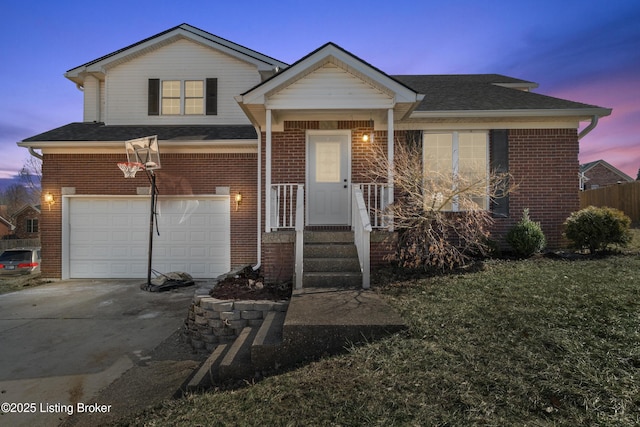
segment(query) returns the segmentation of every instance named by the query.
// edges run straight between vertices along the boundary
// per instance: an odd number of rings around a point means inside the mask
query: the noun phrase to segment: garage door
[[[150,201],[149,197],[133,197],[69,197],[67,204],[66,248],[63,257],[63,277],[76,278],[147,278]],[[157,220],[159,235],[154,232],[152,268],[159,272],[184,271],[189,273],[195,278],[213,278],[230,270],[229,196],[208,196],[204,197],[163,197],[159,199]]]

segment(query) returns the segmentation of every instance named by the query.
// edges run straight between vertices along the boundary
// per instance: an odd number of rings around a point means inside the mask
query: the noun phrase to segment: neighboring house
[[[578,184],[579,125],[611,114],[609,109],[531,93],[537,84],[501,75],[390,75],[330,42],[290,65],[185,24],[74,68],[64,74],[84,93],[84,122],[69,124],[21,141],[18,145],[43,152],[42,190],[51,194],[57,202],[42,213],[43,247],[43,275],[55,277],[145,277],[149,212],[148,178],[140,171],[134,179],[124,179],[115,162],[126,160],[123,141],[158,134],[162,168],[156,172],[160,197],[159,234],[154,241],[154,269],[161,271],[185,270],[197,277],[211,277],[245,264],[259,265],[268,280],[288,280],[293,276],[296,253],[303,257],[294,234],[296,214],[300,214],[299,230],[349,230],[352,226],[353,185],[370,183],[367,162],[373,144],[380,144],[392,156],[396,145],[409,140],[422,144],[427,155],[449,159],[449,172],[460,157],[471,158],[488,176],[490,169],[509,170],[520,189],[498,205],[483,200],[480,206],[495,213],[494,236],[498,239],[521,218],[523,209],[528,207],[532,218],[541,223],[551,248],[561,245],[562,224],[568,215],[579,208]],[[374,220],[370,246],[360,248],[374,266],[386,261],[393,250],[385,238],[395,236],[391,223]],[[376,197],[364,199],[371,211],[393,201],[394,192],[391,178],[370,187]]]
[[[581,190],[595,189],[605,187],[612,185],[634,181],[634,179],[602,159],[595,161],[580,165]]]
[[[0,239],[4,239],[4,236],[11,235],[16,227],[7,219],[6,219],[2,216],[0,216]]]
[[[40,225],[41,211],[39,206],[29,205],[25,205],[12,215],[12,221],[15,227],[14,234],[17,239],[35,239],[40,238]]]

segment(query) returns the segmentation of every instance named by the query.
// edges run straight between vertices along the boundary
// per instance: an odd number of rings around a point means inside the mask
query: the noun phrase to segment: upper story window
[[[428,133],[424,134],[423,159],[425,178],[425,206],[430,207],[435,205],[445,211],[464,211],[476,209],[489,209],[488,189],[489,177],[488,159],[489,153],[488,132],[450,132],[448,133]]]
[[[26,222],[26,232],[29,233],[38,233],[39,231],[39,220],[37,219],[27,219]]]
[[[171,80],[149,79],[148,102],[148,115],[217,115],[217,78],[208,78],[204,80]]]

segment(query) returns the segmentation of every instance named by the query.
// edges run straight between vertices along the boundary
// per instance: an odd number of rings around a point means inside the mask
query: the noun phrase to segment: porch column
[[[388,173],[388,203],[391,204],[394,202],[394,176],[393,172],[394,154],[394,110],[390,107],[387,112],[388,142],[387,140],[388,150],[388,162],[389,166]],[[393,222],[393,218],[390,218],[389,231],[393,231],[394,227]]]
[[[265,233],[271,233],[271,172],[272,162],[271,158],[272,152],[272,113],[271,109],[266,109],[266,136],[265,159]]]

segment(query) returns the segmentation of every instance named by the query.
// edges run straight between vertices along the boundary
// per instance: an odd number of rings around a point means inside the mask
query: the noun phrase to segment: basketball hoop
[[[136,162],[118,162],[117,164],[124,174],[124,178],[134,178],[137,172],[137,171],[146,169],[142,163]]]

